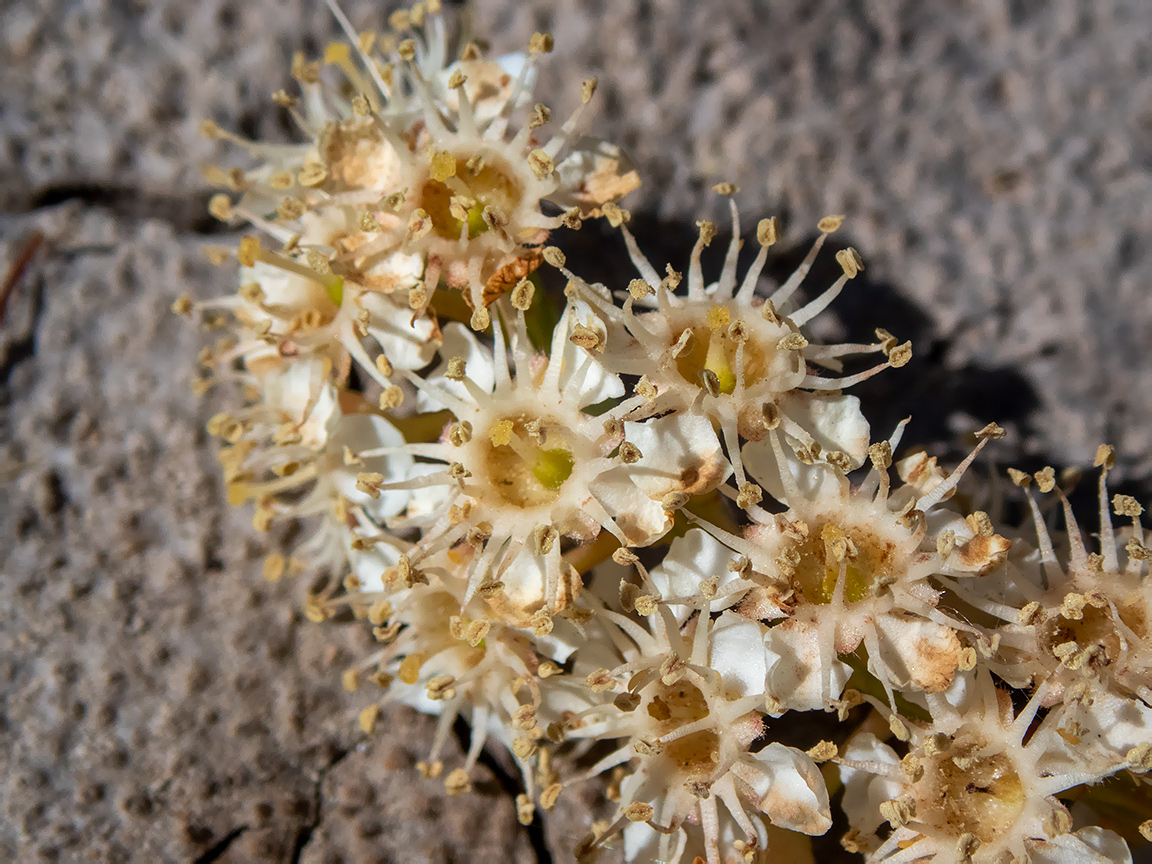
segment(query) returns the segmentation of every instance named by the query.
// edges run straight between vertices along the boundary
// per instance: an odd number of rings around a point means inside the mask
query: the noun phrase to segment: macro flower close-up
[[[1152,149],[1152,7],[1138,0],[1105,3],[572,0],[17,2],[4,12],[0,145],[12,170],[0,186],[0,671],[0,860],[19,862],[576,862],[580,864],[1138,864],[1152,861],[1152,580],[1146,508],[1152,505]]]

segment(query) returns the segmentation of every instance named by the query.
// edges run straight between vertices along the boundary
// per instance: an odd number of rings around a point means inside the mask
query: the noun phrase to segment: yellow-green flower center
[[[336,275],[330,275],[324,278],[324,284],[327,295],[338,308],[343,304],[344,282],[343,277]]]
[[[491,207],[507,216],[518,206],[523,195],[523,189],[510,170],[499,164],[493,155],[479,160],[469,158],[467,154],[454,155],[443,153],[433,159],[429,177],[421,188],[419,206],[428,213],[435,233],[443,239],[459,240],[466,223],[468,239],[473,239],[490,230],[483,214],[486,207]]]
[[[533,468],[533,476],[547,489],[558,491],[571,474],[574,466],[574,460],[570,451],[563,449],[538,450]]]
[[[823,606],[832,602],[842,567],[844,571],[844,602],[855,603],[874,595],[879,585],[897,577],[903,561],[894,542],[883,539],[870,529],[858,526],[843,527],[831,522],[808,525],[808,536],[785,553],[794,565],[793,582],[807,602]]]
[[[917,817],[955,836],[972,833],[982,844],[991,843],[1013,828],[1024,809],[1025,789],[1012,759],[1003,754],[981,756],[977,755],[982,748],[971,742],[954,744],[950,750],[934,759],[935,764],[927,767],[926,775],[928,806],[919,806]]]
[[[519,415],[502,418],[492,423],[487,432],[485,468],[492,487],[504,503],[527,509],[550,504],[559,497],[560,491],[573,473],[575,463],[568,431],[559,424]]]
[[[673,332],[672,344],[678,343],[686,332],[691,334],[689,344],[681,350],[676,359],[677,370],[681,377],[697,386],[705,386],[702,372],[710,373],[714,378],[718,394],[730,395],[735,391],[737,383],[737,370],[742,364],[745,386],[754,386],[768,371],[769,358],[776,351],[775,346],[764,346],[758,340],[747,335],[739,339],[731,326],[731,313],[726,306],[716,305],[709,309],[702,324],[682,328]]]

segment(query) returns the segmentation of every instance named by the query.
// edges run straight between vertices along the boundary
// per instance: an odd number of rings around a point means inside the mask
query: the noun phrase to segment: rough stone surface
[[[191,363],[203,335],[167,310],[174,288],[190,282],[208,290],[221,279],[205,262],[202,240],[176,236],[170,224],[149,220],[125,223],[99,208],[67,203],[54,211],[2,222],[4,231],[35,224],[53,239],[51,252],[10,308],[0,349],[19,358],[21,341],[32,338],[34,355],[5,369],[4,464],[22,466],[19,479],[7,485],[0,517],[2,588],[0,592],[3,722],[0,732],[0,860],[193,861],[218,849],[234,862],[421,860],[532,860],[508,795],[494,782],[481,783],[478,796],[451,799],[439,783],[417,781],[411,767],[430,741],[432,722],[401,708],[387,714],[377,748],[365,747],[356,725],[357,700],[340,688],[339,673],[370,648],[371,637],[358,625],[318,627],[299,613],[300,583],[267,584],[259,573],[266,540],[220,502],[223,491],[203,426],[206,406],[190,396]],[[374,794],[355,792],[365,772],[378,782]]]
[[[355,728],[357,697],[342,692],[337,673],[365,646],[358,627],[315,627],[298,613],[300,583],[269,585],[259,578],[263,542],[244,513],[229,512],[202,423],[215,409],[189,392],[193,358],[205,337],[166,310],[180,290],[202,297],[232,290],[228,273],[206,264],[202,248],[218,228],[202,212],[208,192],[197,166],[208,159],[242,161],[195,134],[200,118],[256,136],[287,140],[291,133],[268,95],[288,83],[290,51],[317,48],[336,34],[320,0],[204,0],[204,2],[9,2],[0,29],[0,257],[15,256],[28,229],[40,228],[47,238],[0,323],[0,860],[185,861],[535,861],[534,839],[516,824],[511,796],[499,776],[478,777],[480,795],[454,799],[406,769],[431,739],[432,723],[401,709],[367,743]],[[850,218],[837,238],[860,249],[869,270],[834,307],[840,332],[868,334],[875,325],[914,339],[918,358],[864,395],[888,400],[873,413],[878,423],[916,412],[915,441],[950,449],[956,432],[996,419],[1011,427],[1001,457],[1037,466],[1087,463],[1102,439],[1118,445],[1121,475],[1146,504],[1152,475],[1152,8],[1144,0],[878,3],[479,0],[472,5],[475,29],[499,51],[513,50],[535,29],[553,29],[558,36],[538,92],[562,115],[575,105],[580,77],[596,74],[601,85],[592,129],[627,146],[647,186],[629,202],[639,236],[659,263],[684,264],[695,219],[723,213],[709,187],[722,179],[739,185],[745,220],[781,214],[789,228],[782,260],[789,263],[812,235],[817,218],[836,211]],[[588,827],[588,809],[565,804],[544,823],[555,859]],[[377,3],[346,2],[350,17],[361,27],[384,17]],[[588,267],[593,279],[612,276],[618,253]],[[593,227],[566,243],[587,247]]]

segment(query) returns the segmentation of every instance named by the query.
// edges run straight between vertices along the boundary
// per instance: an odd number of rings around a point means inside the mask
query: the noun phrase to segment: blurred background
[[[365,645],[360,627],[314,627],[297,612],[301,585],[263,583],[258,572],[264,545],[245,512],[229,512],[204,424],[227,394],[198,399],[189,390],[203,334],[167,310],[180,291],[202,298],[235,290],[233,273],[208,264],[204,247],[234,240],[207,212],[202,162],[244,166],[244,155],[198,136],[202,118],[262,140],[296,140],[269,95],[290,83],[291,52],[319,52],[338,32],[321,0],[6,1],[0,26],[0,273],[5,272],[0,341],[0,859],[26,861],[565,861],[596,803],[575,792],[529,831],[517,825],[508,765],[489,757],[477,795],[454,799],[410,770],[430,740],[433,721],[396,709],[370,742],[355,730],[356,701],[340,690],[338,674]],[[874,2],[711,0],[476,0],[458,14],[497,53],[523,49],[533,30],[553,30],[557,48],[544,67],[536,95],[564,117],[577,103],[581,79],[595,73],[601,82],[587,130],[624,146],[645,182],[627,201],[638,238],[654,260],[684,267],[699,217],[728,218],[711,186],[735,182],[747,232],[761,216],[778,215],[787,231],[770,273],[786,275],[829,212],[848,216],[835,241],[858,248],[868,269],[833,306],[826,335],[868,338],[876,326],[913,341],[914,361],[857,389],[878,434],[913,413],[907,440],[950,457],[964,450],[963,434],[994,419],[1010,430],[994,455],[1003,466],[1088,466],[1099,442],[1117,445],[1117,486],[1148,504],[1152,480],[1152,4],[1136,0],[881,0]],[[561,245],[600,252],[579,272],[602,281],[631,279],[619,236],[593,224]],[[381,29],[395,5],[348,0],[343,5],[358,29]]]

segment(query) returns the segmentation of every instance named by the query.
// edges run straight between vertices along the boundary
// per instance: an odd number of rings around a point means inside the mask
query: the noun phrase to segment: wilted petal
[[[800,751],[775,742],[763,750],[748,757],[741,767],[750,767],[755,776],[751,784],[760,808],[777,826],[811,835],[823,834],[832,825],[827,790],[822,775],[812,759]]]
[[[602,215],[602,204],[617,201],[641,185],[641,181],[631,162],[616,145],[598,138],[581,137],[572,144],[569,155],[556,167],[561,186],[549,199],[562,208],[579,207],[583,218],[597,218]]]
[[[897,473],[907,486],[917,492],[917,498],[921,497],[929,492],[947,478],[947,474],[938,466],[936,457],[921,451],[908,456],[896,463]]]
[[[877,629],[880,640],[880,659],[886,668],[890,683],[897,688],[912,686],[929,693],[941,692],[951,684],[958,668],[962,646],[955,632],[949,627],[930,621],[900,617],[892,614],[877,618]]]

